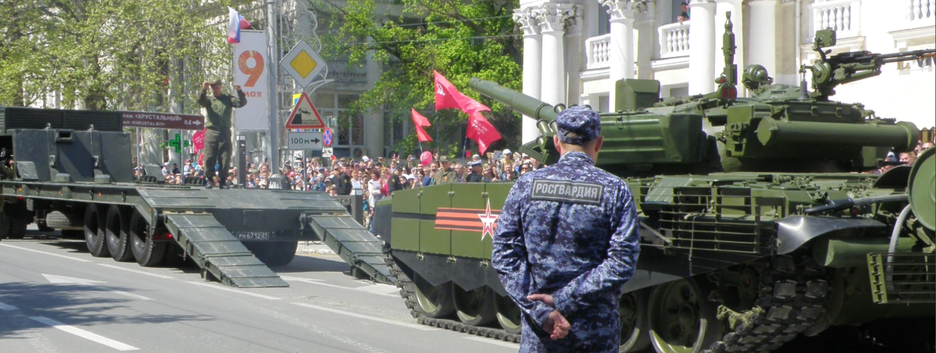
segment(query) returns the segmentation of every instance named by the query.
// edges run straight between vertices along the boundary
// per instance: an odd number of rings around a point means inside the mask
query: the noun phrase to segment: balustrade
[[[688,56],[690,47],[689,39],[690,21],[686,21],[682,23],[674,23],[658,27],[658,36],[660,43],[660,58],[666,58],[684,56]]]

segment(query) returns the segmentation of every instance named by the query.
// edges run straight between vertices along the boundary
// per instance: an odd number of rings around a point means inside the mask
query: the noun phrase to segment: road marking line
[[[207,283],[201,283],[197,282],[185,281],[187,283],[213,289],[231,292],[246,295],[264,299],[271,300],[280,300],[280,298],[276,297],[259,294],[254,293],[225,287],[222,287],[215,284]]]
[[[115,349],[121,351],[129,351],[138,350],[140,349],[121,342],[98,335],[91,332],[44,317],[40,316],[36,316],[29,319],[36,321],[54,328],[80,337]]]
[[[107,264],[100,264],[98,265],[114,269],[121,270],[134,273],[150,276],[165,279],[171,279],[174,277],[169,276],[161,275],[138,270],[130,269],[115,265]]]
[[[477,337],[463,337],[463,338],[474,341],[492,344],[513,349],[517,349],[519,346],[519,344],[496,340],[491,338]]]
[[[291,303],[295,305],[317,310],[329,312],[352,317],[378,322],[395,325],[408,328],[411,328],[424,331],[428,331],[435,330],[435,328],[421,325],[407,323],[386,319],[374,317],[362,314],[350,312],[332,308],[310,304],[302,303]]]
[[[52,256],[63,258],[75,261],[88,263],[93,261],[73,257],[64,255],[47,252],[26,248],[12,245],[4,244],[0,244],[2,246],[21,250],[33,252],[47,255]]]
[[[153,299],[140,295],[128,292],[122,291],[118,291],[114,290],[110,292],[137,299],[142,300],[153,300]]]
[[[5,311],[14,311],[18,310],[18,308],[14,306],[13,306],[0,302],[0,310]]]
[[[326,283],[321,282],[321,280],[289,276],[280,276],[283,280],[290,281],[307,283],[309,284],[341,289],[357,291],[372,294],[388,296],[396,298],[400,296],[398,295],[390,293],[382,293],[378,290],[384,290],[379,287],[375,287],[371,285],[367,285],[360,287],[349,287]],[[387,286],[385,285],[376,285],[379,286]]]

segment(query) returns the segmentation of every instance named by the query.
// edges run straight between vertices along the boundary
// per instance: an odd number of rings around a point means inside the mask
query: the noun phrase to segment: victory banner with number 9
[[[239,84],[247,97],[247,105],[235,110],[235,128],[239,131],[264,131],[269,129],[268,84],[266,36],[263,31],[257,31],[241,30],[241,42],[234,45],[234,84]],[[229,92],[234,95],[233,88],[225,88],[233,91]]]

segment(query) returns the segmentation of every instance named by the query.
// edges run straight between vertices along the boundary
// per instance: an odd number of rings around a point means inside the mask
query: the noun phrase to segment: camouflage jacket
[[[550,167],[526,173],[511,188],[499,219],[493,241],[492,263],[509,295],[520,307],[524,317],[521,352],[563,351],[618,352],[620,327],[618,308],[622,285],[633,276],[639,251],[638,219],[631,191],[624,181],[595,166],[590,157],[580,151],[563,154],[558,163]],[[573,324],[569,336],[562,340],[552,341],[542,328],[552,308],[543,303],[527,300],[526,296],[537,293],[553,294],[555,308]]]

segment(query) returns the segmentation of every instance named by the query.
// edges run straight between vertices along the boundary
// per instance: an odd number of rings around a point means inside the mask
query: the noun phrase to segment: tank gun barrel
[[[548,104],[537,99],[516,91],[509,89],[491,81],[484,80],[477,78],[471,78],[469,82],[469,87],[474,90],[497,101],[509,106],[523,114],[538,120],[545,120],[552,122],[557,118],[557,114],[552,105]]]

